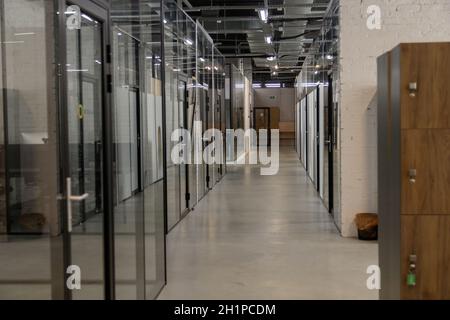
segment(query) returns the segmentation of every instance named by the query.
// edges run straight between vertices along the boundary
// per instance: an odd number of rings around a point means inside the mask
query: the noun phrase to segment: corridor
[[[379,291],[369,291],[366,287],[366,270],[369,265],[378,264],[376,243],[341,237],[300,163],[294,150],[290,147],[283,147],[280,151],[280,172],[274,176],[261,176],[258,166],[228,167],[228,174],[183,221],[167,237],[167,261],[168,283],[158,299],[377,299]]]

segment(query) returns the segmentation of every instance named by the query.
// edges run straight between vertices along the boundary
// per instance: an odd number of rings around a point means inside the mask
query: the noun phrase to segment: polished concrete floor
[[[366,270],[369,265],[377,264],[377,244],[341,237],[292,149],[284,147],[280,155],[280,172],[274,176],[261,176],[258,166],[230,167],[226,176],[168,236],[168,283],[159,298],[164,299],[377,299],[377,291],[369,291],[366,286]]]

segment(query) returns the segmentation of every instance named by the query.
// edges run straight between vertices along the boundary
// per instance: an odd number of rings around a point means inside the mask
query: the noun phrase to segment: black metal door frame
[[[328,115],[327,113],[328,121],[328,135],[327,139],[328,143],[328,179],[329,211],[333,216],[334,208],[334,159],[333,155],[334,137],[334,112],[333,89],[334,89],[333,82],[333,75],[329,73],[328,80]]]
[[[180,195],[185,197],[180,199],[185,201],[185,206],[181,213],[181,220],[189,213],[190,203],[190,191],[189,184],[190,180],[189,173],[189,163],[186,162],[184,165],[185,167],[185,195]],[[184,77],[178,80],[179,84],[182,84],[183,88],[183,125],[184,123],[183,129],[188,130],[188,115],[189,107],[187,83],[187,78]],[[190,152],[190,149],[187,151]]]
[[[80,0],[56,0],[56,11],[64,13],[67,5],[78,5],[82,11],[96,18],[102,24],[102,56],[103,60],[102,81],[102,118],[103,158],[104,162],[102,175],[104,183],[103,192],[103,201],[104,219],[103,223],[104,279],[104,297],[107,301],[115,298],[114,281],[114,236],[112,180],[113,176],[112,163],[113,156],[112,149],[112,116],[110,106],[112,102],[111,91],[112,91],[110,35],[109,14],[109,3],[101,0],[84,1]],[[56,18],[56,23],[58,27],[56,56],[58,75],[58,114],[60,145],[60,190],[64,190],[63,200],[67,198],[66,189],[66,177],[70,177],[70,166],[68,121],[67,90],[68,81],[65,69],[67,59],[66,14],[59,14]],[[62,257],[64,265],[64,272],[71,263],[71,236],[68,229],[67,209],[67,201],[61,201],[60,204],[62,221],[63,241]],[[64,288],[64,299],[72,299],[72,292],[66,287],[67,273],[60,283]]]
[[[308,100],[308,96],[306,95],[304,99],[305,99],[305,168],[308,173],[309,171],[309,133],[308,126],[309,128],[309,123]]]
[[[320,190],[320,176],[321,172],[320,163],[320,147],[321,149],[320,140],[320,85],[318,85],[316,89],[316,133],[315,131],[316,139],[316,154],[317,152],[316,161],[316,188],[319,193]]]

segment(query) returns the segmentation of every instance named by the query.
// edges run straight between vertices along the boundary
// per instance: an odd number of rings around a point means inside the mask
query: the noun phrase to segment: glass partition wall
[[[208,145],[215,143],[214,137],[203,136],[206,131],[214,128],[221,129],[220,121],[224,103],[223,91],[224,83],[224,59],[214,46],[213,41],[202,27],[194,21],[172,1],[165,1],[164,6],[164,23],[165,95],[167,177],[167,198],[168,202],[167,223],[168,230],[172,229],[206,194],[216,183],[224,172],[224,168],[215,163],[207,164],[204,160],[203,154]]]
[[[154,299],[165,285],[165,235],[205,194],[224,173],[223,166],[191,163],[197,151],[203,152],[213,138],[190,143],[196,132],[202,134],[209,128],[226,129],[221,121],[224,79],[221,75],[224,62],[208,35],[171,1],[149,0],[145,1],[123,0],[102,1],[72,0],[0,0],[0,299]],[[172,156],[175,145],[182,146],[178,153],[182,161],[178,163]],[[187,129],[187,134],[171,136],[176,129]]]
[[[159,1],[124,1],[0,0],[0,86],[0,126],[0,272],[0,299],[154,299],[165,283],[164,164],[164,138],[161,65],[161,13]]]
[[[201,142],[200,151],[202,158],[202,163],[198,165],[198,175],[197,188],[198,192],[197,197],[197,201],[200,201],[207,193],[212,186],[211,183],[211,167],[204,161],[203,152],[207,146],[211,143],[211,138],[203,136],[206,131],[211,128],[213,124],[212,119],[212,113],[211,106],[213,101],[213,83],[212,79],[214,66],[213,63],[213,42],[209,36],[197,22],[196,30],[197,29],[196,37],[197,49],[197,78],[198,84],[196,90],[197,94],[196,105],[196,109],[197,121],[200,121],[201,133],[202,137]]]
[[[192,194],[196,194],[191,181],[196,181],[195,169],[188,159],[192,157],[191,137],[193,129],[194,112],[192,104],[192,92],[191,88],[195,83],[195,23],[172,2],[165,3],[164,22],[165,92],[166,114],[167,192],[168,205],[167,212],[168,230],[172,229],[189,211],[192,205]]]
[[[165,283],[164,268],[164,217],[163,122],[162,84],[161,77],[162,67],[160,6],[158,1],[151,1],[145,4],[135,1],[112,1],[112,22],[114,94],[114,111],[113,115],[114,127],[114,221],[115,253],[115,290],[117,299],[153,299]]]
[[[0,5],[0,128],[0,299],[43,299],[60,298],[64,296],[63,282],[56,283],[55,279],[59,277],[63,278],[63,252],[57,249],[63,242],[63,229],[59,204],[56,197],[60,190],[60,179],[58,145],[60,137],[56,134],[57,116],[57,98],[53,91],[57,82],[53,66],[55,59],[54,49],[55,13],[57,9],[52,1],[1,0]]]

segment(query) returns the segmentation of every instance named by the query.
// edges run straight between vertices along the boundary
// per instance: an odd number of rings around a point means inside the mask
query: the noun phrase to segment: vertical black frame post
[[[328,133],[328,180],[329,180],[328,184],[329,192],[328,191],[329,199],[328,198],[329,206],[329,213],[333,215],[334,211],[334,157],[333,153],[334,143],[334,110],[333,91],[334,87],[333,82],[333,75],[329,73],[328,80]]]
[[[320,180],[320,176],[321,172],[320,163],[321,158],[320,157],[320,151],[321,147],[320,142],[320,90],[320,85],[319,85],[316,90],[316,131],[315,133],[317,142],[316,143],[316,150],[317,154],[316,159],[316,177],[317,181],[316,188],[319,193],[320,191],[320,186],[321,188]]]
[[[309,171],[309,129],[308,131],[309,124],[308,99],[308,95],[306,95],[305,98],[305,168],[308,173]]]
[[[167,247],[166,240],[168,231],[168,220],[167,185],[167,140],[166,105],[166,83],[165,74],[166,70],[165,53],[165,40],[164,17],[165,15],[164,0],[160,0],[160,21],[161,43],[161,77],[162,111],[162,123],[163,131],[162,129],[163,151],[163,172],[164,212],[164,230],[165,228],[164,237],[164,261],[166,261],[167,255]],[[165,284],[167,284],[167,266],[164,262]]]
[[[61,192],[67,197],[65,193],[66,183],[65,179],[70,176],[69,155],[69,142],[67,121],[68,117],[67,106],[67,74],[64,70],[67,63],[66,50],[67,46],[66,41],[65,15],[60,13],[57,17],[57,26],[58,30],[57,37],[56,53],[58,84],[58,117],[59,153],[60,175],[59,184]],[[72,294],[65,284],[66,280],[65,268],[71,264],[71,238],[67,228],[68,223],[67,214],[67,205],[66,201],[61,201],[59,207],[61,212],[62,230],[62,257],[64,274],[60,284],[55,285],[62,285],[64,289],[64,299],[68,300],[72,299]],[[56,11],[60,12],[65,12],[66,8],[66,0],[58,0]]]

